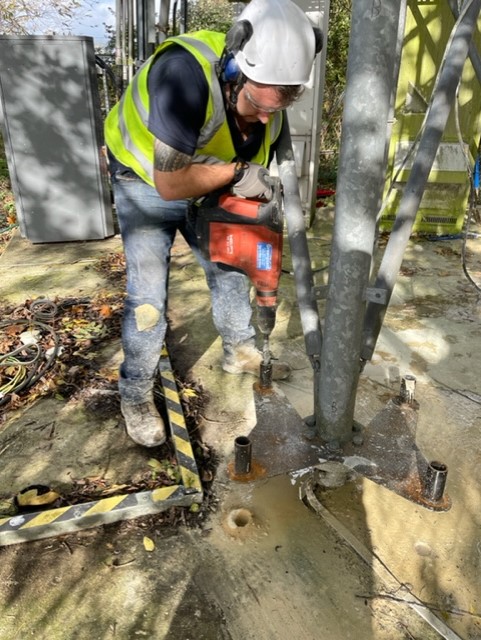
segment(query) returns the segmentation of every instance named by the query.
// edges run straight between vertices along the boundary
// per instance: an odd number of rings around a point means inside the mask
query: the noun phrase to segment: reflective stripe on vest
[[[215,134],[222,124],[225,118],[224,101],[220,84],[217,75],[217,65],[220,57],[216,55],[212,49],[202,42],[186,36],[181,36],[182,40],[198,50],[201,55],[211,64],[211,77],[208,81],[209,86],[212,97],[213,109],[213,116],[205,122],[199,136],[197,143],[197,148],[203,147]]]

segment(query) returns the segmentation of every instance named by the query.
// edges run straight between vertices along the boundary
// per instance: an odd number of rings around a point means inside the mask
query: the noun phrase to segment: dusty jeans
[[[127,297],[125,301],[122,331],[122,344],[125,357],[120,369],[119,391],[123,399],[130,403],[140,402],[151,389],[166,331],[166,303],[171,249],[177,230],[183,235],[204,270],[211,294],[213,321],[222,339],[225,353],[230,353],[236,345],[254,340],[255,331],[251,323],[251,308],[249,298],[249,284],[247,278],[238,272],[222,270],[215,264],[204,259],[200,253],[195,235],[187,219],[187,201],[163,201],[155,189],[132,174],[122,174],[118,172],[111,177],[117,214],[123,241],[127,267]]]

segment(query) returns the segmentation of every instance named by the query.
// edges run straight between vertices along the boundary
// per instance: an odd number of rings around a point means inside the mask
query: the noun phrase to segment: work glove
[[[264,166],[254,163],[250,163],[246,162],[240,172],[240,176],[232,186],[232,190],[235,195],[241,196],[247,198],[260,198],[270,200],[272,196],[272,189],[268,170]]]

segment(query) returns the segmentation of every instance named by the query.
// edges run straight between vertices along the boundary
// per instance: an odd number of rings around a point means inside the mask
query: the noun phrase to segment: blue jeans
[[[211,294],[213,321],[222,339],[225,354],[232,353],[237,345],[254,341],[255,331],[251,323],[252,313],[249,296],[249,283],[247,277],[238,272],[222,270],[215,264],[204,259],[200,252],[194,231],[189,223],[187,215],[188,201],[164,201],[155,189],[132,174],[117,172],[112,176],[113,191],[126,260],[127,272],[127,296],[125,301],[122,328],[122,341],[124,360],[120,368],[119,392],[122,398],[130,403],[141,402],[152,388],[157,366],[167,327],[166,314],[167,293],[171,250],[177,230],[182,234],[204,271]]]

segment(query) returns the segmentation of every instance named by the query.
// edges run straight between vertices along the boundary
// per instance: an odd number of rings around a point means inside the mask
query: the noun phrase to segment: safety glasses
[[[280,111],[284,110],[287,106],[271,107],[266,107],[258,103],[252,96],[248,90],[246,85],[243,86],[244,92],[246,99],[250,105],[254,110],[258,112],[271,114]]]

